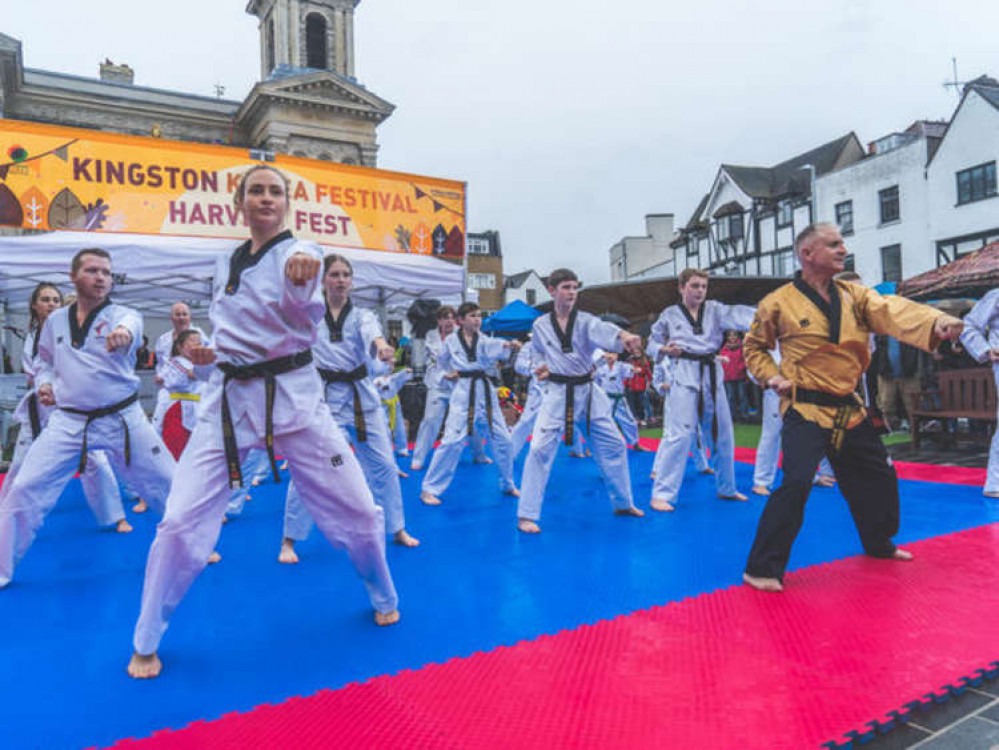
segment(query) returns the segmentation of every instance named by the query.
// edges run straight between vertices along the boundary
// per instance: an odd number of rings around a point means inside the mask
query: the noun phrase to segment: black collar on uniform
[[[112,304],[111,298],[106,298],[104,302],[89,312],[81,327],[77,321],[77,313],[78,307],[76,301],[71,305],[68,311],[69,323],[72,346],[78,349],[82,347],[84,343],[95,318],[102,310]]]
[[[456,334],[460,344],[466,355],[468,362],[477,362],[477,346],[479,338],[479,334],[477,331],[473,333],[471,345],[466,343],[465,338],[462,331],[459,329]]]
[[[695,335],[703,335],[703,327],[704,313],[706,305],[706,300],[699,305],[696,320],[691,314],[687,307],[681,301],[678,306],[684,316],[690,324]]]
[[[35,334],[34,339],[32,343],[32,351],[31,355],[33,359],[37,358],[38,354],[39,345],[39,341],[41,333],[41,324],[35,329],[34,334]]]
[[[840,339],[841,317],[841,302],[839,290],[835,283],[831,280],[828,290],[831,301],[827,302],[813,287],[804,282],[800,270],[795,275],[793,282],[795,288],[813,303],[827,318],[829,325],[829,339],[831,343],[838,344]]]
[[[562,353],[573,353],[573,347],[572,341],[577,314],[577,309],[574,307],[569,314],[564,332],[559,325],[557,317],[554,308],[550,314],[550,320],[553,330],[558,338],[561,346]]]
[[[349,298],[337,317],[333,316],[328,306],[326,307],[325,318],[329,332],[329,340],[332,342],[341,342],[343,339],[343,328],[348,316],[353,308],[351,299]]]
[[[227,295],[235,294],[238,290],[242,273],[257,264],[273,246],[293,236],[290,230],[285,230],[274,237],[266,243],[254,254],[250,253],[253,240],[248,240],[237,248],[231,257],[230,262],[229,276],[225,289]]]

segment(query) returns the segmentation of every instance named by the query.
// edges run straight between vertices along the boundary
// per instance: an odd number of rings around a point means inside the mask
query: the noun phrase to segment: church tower
[[[354,67],[354,10],[361,0],[249,0],[246,12],[260,19],[261,79],[239,109],[235,121],[248,142],[267,150],[301,156],[376,167],[377,143],[375,128],[392,113],[394,106],[358,83]]]
[[[353,13],[360,0],[249,0],[246,11],[260,19],[261,67],[261,79],[268,79],[276,69],[306,69],[331,71],[349,78],[354,78],[354,46]]]

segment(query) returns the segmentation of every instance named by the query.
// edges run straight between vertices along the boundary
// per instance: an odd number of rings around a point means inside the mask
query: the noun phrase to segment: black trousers
[[[899,500],[897,474],[875,429],[868,419],[846,432],[840,452],[830,451],[831,431],[806,420],[791,407],[785,415],[782,434],[783,480],[780,486],[769,498],[760,519],[745,571],[751,576],[782,579],[789,559],[793,543],[803,523],[805,506],[816,470],[823,455],[828,455],[841,491],[847,502],[865,553],[877,557],[891,557],[896,549],[892,539],[899,529]]]

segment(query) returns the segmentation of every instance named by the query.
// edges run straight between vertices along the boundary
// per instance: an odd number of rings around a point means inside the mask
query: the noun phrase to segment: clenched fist
[[[319,274],[322,264],[320,260],[305,253],[295,253],[288,260],[285,267],[285,273],[287,278],[296,286],[304,286],[310,281],[316,278]]]
[[[123,326],[118,326],[107,335],[106,342],[106,347],[109,352],[119,348],[127,348],[131,343],[133,338],[131,332]]]

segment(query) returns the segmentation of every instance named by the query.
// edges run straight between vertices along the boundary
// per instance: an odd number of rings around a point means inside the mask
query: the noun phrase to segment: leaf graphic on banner
[[[85,224],[84,228],[88,231],[93,231],[103,227],[109,207],[102,198],[98,198],[95,204],[90,204],[86,207]]]
[[[400,249],[404,251],[408,251],[410,247],[409,242],[410,244],[411,233],[401,224],[395,229],[395,236]]]
[[[45,215],[48,208],[48,201],[44,194],[36,187],[32,187],[21,196],[21,204],[25,214],[24,223],[28,226],[34,229],[39,229],[44,228],[45,220]]]
[[[433,240],[431,231],[424,223],[420,222],[413,230],[410,239],[410,251],[421,254],[430,254],[433,249]]]
[[[0,185],[0,225],[6,225],[21,226],[23,219],[23,215],[20,203],[10,189],[4,185]]]
[[[74,193],[69,188],[65,188],[55,196],[50,205],[48,219],[51,229],[82,229],[86,223],[86,211],[83,205]]]
[[[451,230],[448,235],[445,245],[447,255],[456,255],[460,256],[464,254],[464,248],[465,240],[464,235],[460,228],[456,225]]]

